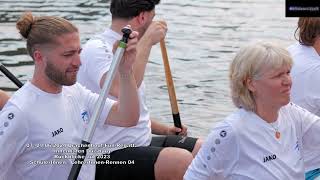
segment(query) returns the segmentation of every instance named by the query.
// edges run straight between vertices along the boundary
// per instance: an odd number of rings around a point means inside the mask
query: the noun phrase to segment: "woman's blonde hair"
[[[271,69],[274,68],[279,68],[285,65],[292,67],[293,62],[287,50],[282,47],[270,42],[257,42],[240,49],[233,60],[230,66],[229,76],[230,80],[230,84],[232,100],[235,106],[239,108],[243,108],[250,111],[256,111],[256,105],[255,100],[252,93],[248,88],[246,83],[248,79],[258,79],[261,77],[263,68]]]
[[[34,17],[31,12],[25,12],[16,23],[16,27],[19,31],[23,38],[27,39],[27,51],[32,58],[36,45],[41,45],[46,44],[55,43],[58,36],[69,33],[78,32],[78,29],[71,23],[67,20],[59,17],[49,16],[44,16]]]

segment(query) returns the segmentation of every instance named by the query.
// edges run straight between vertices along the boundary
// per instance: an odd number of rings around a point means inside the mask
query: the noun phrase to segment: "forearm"
[[[138,44],[137,48],[137,52],[136,59],[139,60],[135,62],[133,66],[133,71],[135,78],[137,86],[139,88],[143,80],[146,67],[148,61],[152,46],[148,40],[149,39],[145,39],[142,37]]]
[[[151,124],[152,134],[161,135],[167,135],[169,130],[169,127],[165,125],[160,123],[153,119],[151,119]]]
[[[110,95],[116,98],[120,97],[119,96],[119,75],[117,72],[112,82],[109,92]],[[105,82],[106,77],[107,75],[107,71],[102,77],[100,81],[100,88],[102,89]]]
[[[151,48],[152,47],[147,40],[141,40],[138,46],[137,54],[136,55],[136,59],[139,59],[139,61],[136,61],[133,66],[133,71],[134,77],[136,84],[137,87],[141,87],[140,86],[143,80],[147,62],[150,54]],[[110,89],[109,94],[114,97],[119,98],[120,84],[120,82],[119,73],[117,73],[114,78]],[[102,88],[108,73],[107,71],[102,77],[100,81],[100,88]]]
[[[136,83],[135,79],[132,72],[128,72],[130,73],[123,73],[119,75],[120,88],[119,95],[119,115],[121,116],[121,120],[125,121],[128,126],[132,126],[136,125],[139,119],[140,114],[139,111],[139,102]]]

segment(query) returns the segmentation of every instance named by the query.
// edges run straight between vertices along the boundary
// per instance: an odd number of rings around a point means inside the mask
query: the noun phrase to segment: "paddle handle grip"
[[[175,127],[182,128],[178,106],[176,98],[176,95],[173,81],[169,63],[168,56],[164,40],[163,38],[160,42],[160,47],[161,49],[163,62],[165,71],[166,79],[167,86],[169,95],[170,101],[173,117]]]
[[[0,63],[0,68],[1,72],[7,76],[12,82],[20,88],[23,86],[23,83],[12,74],[4,65]]]
[[[174,126],[182,129],[182,125],[179,112],[176,114],[171,114],[173,115],[174,125]],[[180,134],[178,132],[177,131],[176,135]]]

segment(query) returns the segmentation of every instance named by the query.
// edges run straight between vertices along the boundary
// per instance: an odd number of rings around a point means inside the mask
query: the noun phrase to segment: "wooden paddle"
[[[173,119],[175,127],[182,129],[182,125],[181,123],[179,111],[177,102],[176,97],[176,95],[173,81],[172,76],[168,59],[167,51],[164,39],[163,38],[160,42],[160,44],[162,55],[165,72],[166,80],[168,91],[172,111]],[[179,134],[178,132],[175,134]]]

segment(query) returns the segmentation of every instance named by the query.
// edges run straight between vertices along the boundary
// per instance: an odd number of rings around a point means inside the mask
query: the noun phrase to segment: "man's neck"
[[[121,33],[122,28],[129,24],[130,25],[131,25],[129,21],[125,20],[122,20],[118,19],[119,20],[113,20],[111,25],[110,28],[111,29],[116,32],[122,35],[122,31]],[[135,28],[133,27],[132,27],[133,29]]]
[[[45,75],[38,75],[37,72],[35,72],[32,79],[31,83],[43,91],[48,93],[57,94],[61,92],[62,90],[62,85],[60,85],[54,82]]]

